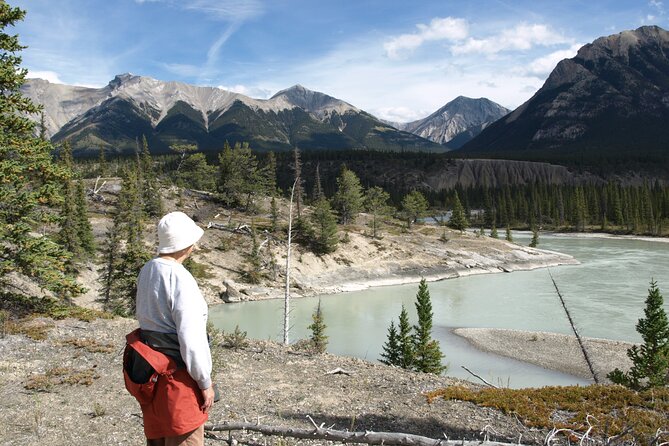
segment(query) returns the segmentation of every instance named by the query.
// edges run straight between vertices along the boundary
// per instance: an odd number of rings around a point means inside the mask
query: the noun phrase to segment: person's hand
[[[214,400],[215,393],[212,385],[209,388],[205,389],[201,389],[202,394],[204,401],[204,402],[200,407],[200,408],[203,412],[208,413],[209,410],[213,404]]]

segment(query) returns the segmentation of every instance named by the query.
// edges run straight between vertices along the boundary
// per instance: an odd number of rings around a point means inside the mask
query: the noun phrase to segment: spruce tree
[[[336,218],[331,209],[329,201],[322,195],[313,205],[313,211],[311,215],[311,221],[313,225],[313,235],[312,248],[314,253],[319,254],[328,254],[336,251],[338,242]]]
[[[52,146],[45,140],[34,136],[35,124],[28,116],[39,113],[39,108],[21,94],[20,88],[28,71],[20,67],[21,61],[19,53],[24,47],[20,45],[18,36],[8,34],[5,29],[24,19],[25,11],[12,7],[4,0],[0,4],[0,130],[0,195],[2,202],[0,213],[0,233],[2,240],[0,244],[0,292],[7,292],[9,273],[17,273],[30,278],[63,299],[67,299],[81,292],[82,288],[66,274],[64,262],[70,255],[49,235],[42,234],[42,228],[59,220],[55,211],[62,203],[61,185],[69,178],[69,172],[64,168],[55,164],[51,158]]]
[[[509,242],[513,242],[513,237],[509,225],[507,224],[505,232],[505,240]]]
[[[144,210],[149,217],[160,217],[163,213],[163,205],[156,173],[152,157],[150,153],[146,136],[142,137],[142,149],[139,163],[141,194]]]
[[[428,202],[422,193],[416,190],[413,190],[404,196],[401,203],[401,212],[407,223],[407,227],[410,228],[413,222],[425,217],[429,206]]]
[[[420,283],[416,298],[416,309],[418,318],[418,322],[413,328],[413,366],[414,370],[426,373],[440,374],[447,368],[442,365],[441,361],[444,356],[441,352],[437,341],[432,338],[432,321],[433,315],[431,301],[427,281],[423,278]]]
[[[312,315],[312,324],[307,327],[311,332],[310,343],[315,352],[319,353],[324,353],[326,350],[328,342],[328,336],[324,334],[327,327],[324,321],[324,316],[321,307],[320,298],[318,304]]]
[[[404,306],[403,306],[400,314],[398,327],[399,331],[397,341],[399,345],[399,357],[398,366],[404,369],[411,369],[414,364],[414,345],[411,331],[412,329],[408,318],[408,314]]]
[[[528,246],[534,248],[538,246],[539,240],[538,230],[535,228],[532,229],[532,235],[533,233],[531,240]]]
[[[362,186],[358,177],[354,172],[343,166],[339,176],[336,180],[337,186],[337,190],[333,198],[333,206],[338,214],[342,224],[347,224],[354,221],[358,213],[362,210],[363,206]]]
[[[462,231],[466,229],[468,223],[466,218],[464,209],[461,203],[457,192],[455,192],[454,203],[451,218],[449,223],[452,228]]]
[[[635,345],[628,349],[627,354],[633,364],[632,368],[626,373],[617,368],[606,376],[613,382],[637,390],[642,390],[654,387],[661,387],[669,384],[669,322],[663,306],[663,297],[660,292],[655,281],[651,281],[648,296],[645,302],[644,318],[639,319],[635,329],[642,335],[643,343],[639,346]]]
[[[366,211],[372,215],[372,237],[376,239],[379,227],[380,226],[379,221],[383,216],[390,214],[391,208],[388,204],[388,200],[390,199],[390,195],[380,187],[376,186],[368,189],[365,193],[364,203]]]
[[[86,198],[84,183],[82,179],[78,179],[76,187],[76,197],[75,202],[77,230],[81,249],[88,255],[91,256],[95,254],[96,248],[91,224],[88,215],[88,208]]]
[[[493,225],[491,231],[491,235],[490,233],[491,238],[498,239],[499,237],[497,229],[495,224],[493,222]]]
[[[98,164],[97,175],[100,177],[105,177],[109,175],[109,170],[108,163],[105,156],[105,152],[104,148],[100,147],[98,154]]]
[[[400,352],[399,335],[393,320],[391,321],[388,332],[386,343],[383,345],[380,362],[387,365],[396,366],[400,366]]]

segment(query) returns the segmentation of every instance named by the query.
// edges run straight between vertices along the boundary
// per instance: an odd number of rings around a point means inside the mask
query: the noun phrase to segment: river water
[[[445,362],[450,366],[447,375],[475,381],[461,366],[465,366],[493,383],[517,388],[550,385],[590,384],[587,380],[477,350],[450,331],[454,328],[466,327],[507,328],[572,334],[547,269],[536,270],[471,276],[429,283],[434,314],[433,335],[440,343]],[[539,248],[572,254],[581,264],[549,268],[581,333],[585,336],[639,342],[641,338],[635,330],[636,321],[643,315],[644,303],[651,278],[656,280],[665,298],[665,308],[669,313],[669,243],[655,240],[618,239],[557,234],[541,234]],[[380,287],[362,291],[320,296],[329,338],[328,352],[371,360],[378,360],[391,319],[397,321],[402,305],[407,308],[412,323],[416,320],[414,306],[417,284]],[[210,319],[217,327],[229,332],[238,326],[252,338],[282,340],[283,299],[220,305],[210,309]],[[291,300],[291,341],[309,337],[308,325],[320,297]],[[531,237],[528,233],[514,233],[514,242],[527,245]]]

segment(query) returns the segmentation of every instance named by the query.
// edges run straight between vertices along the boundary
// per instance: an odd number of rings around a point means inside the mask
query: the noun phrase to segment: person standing
[[[214,391],[211,378],[212,362],[206,330],[208,310],[207,305],[194,278],[182,264],[192,254],[195,244],[205,232],[183,212],[171,212],[162,218],[157,226],[159,242],[158,256],[146,263],[139,274],[136,301],[136,315],[140,328],[139,334],[141,341],[155,351],[165,355],[175,367],[169,377],[157,377],[153,399],[150,403],[142,405],[145,435],[149,446],[204,445],[204,424],[214,400]]]

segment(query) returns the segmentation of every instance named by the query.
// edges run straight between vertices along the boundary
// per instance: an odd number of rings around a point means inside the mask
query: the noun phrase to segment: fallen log
[[[518,446],[518,444],[489,441],[482,441],[435,439],[418,435],[405,433],[367,431],[363,432],[353,432],[336,430],[319,426],[309,429],[302,429],[293,427],[264,425],[248,422],[226,422],[219,424],[205,424],[205,431],[211,431],[215,432],[244,430],[256,432],[271,436],[278,436],[305,439],[334,441],[346,443],[359,443],[373,445],[396,446],[473,446],[477,445],[494,446]]]

